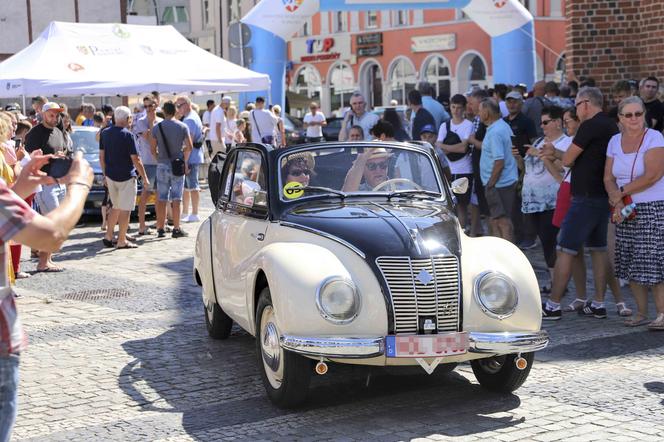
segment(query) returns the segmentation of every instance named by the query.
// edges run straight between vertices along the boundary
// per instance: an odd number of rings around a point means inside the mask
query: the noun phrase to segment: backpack
[[[448,145],[453,145],[461,143],[462,141],[458,134],[454,133],[451,129],[451,120],[449,120],[445,123],[446,127],[446,135],[441,144]],[[452,162],[457,161],[461,159],[467,155],[468,151],[468,145],[465,152],[463,153],[454,152],[450,153],[446,153],[447,159]]]

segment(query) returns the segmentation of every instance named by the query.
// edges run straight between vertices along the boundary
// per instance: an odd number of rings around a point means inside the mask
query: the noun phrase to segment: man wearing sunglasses
[[[596,291],[594,300],[578,311],[580,315],[606,319],[606,309],[604,303],[607,278],[607,243],[609,203],[603,180],[608,142],[619,130],[614,120],[602,111],[604,99],[600,89],[593,87],[583,87],[575,98],[575,105],[581,124],[571,145],[562,157],[563,166],[571,168],[571,187],[572,201],[567,214],[561,226],[558,242],[551,297],[542,307],[543,320],[559,320],[561,315],[560,303],[570,278],[574,259],[582,246],[591,253]]]
[[[385,148],[371,148],[358,155],[347,175],[342,189],[344,192],[367,191],[371,191],[381,183],[389,179],[388,175],[389,159],[391,155]]]

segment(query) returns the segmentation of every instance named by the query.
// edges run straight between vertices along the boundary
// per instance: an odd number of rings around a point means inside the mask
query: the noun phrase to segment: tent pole
[[[24,115],[26,115],[26,117],[28,113],[26,107],[26,99],[25,94],[23,94],[21,95],[22,99],[22,107]]]
[[[269,81],[268,98],[268,103],[272,104],[272,88],[271,84],[272,82],[270,77]]]

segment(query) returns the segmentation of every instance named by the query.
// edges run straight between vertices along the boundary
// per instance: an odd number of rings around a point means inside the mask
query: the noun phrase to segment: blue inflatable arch
[[[533,17],[518,0],[419,0],[414,2],[391,0],[261,0],[241,21],[250,29],[251,37],[247,45],[251,58],[246,65],[252,70],[268,74],[271,79],[271,89],[268,94],[272,103],[282,103],[282,108],[285,101],[285,79],[287,60],[287,40],[300,29],[309,18],[319,11],[356,11],[379,10],[430,9],[460,9],[491,36],[492,52],[492,69],[494,83],[517,84],[522,82],[530,88],[535,81],[536,66]]]

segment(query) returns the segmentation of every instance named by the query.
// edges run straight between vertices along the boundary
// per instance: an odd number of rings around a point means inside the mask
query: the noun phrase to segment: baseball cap
[[[21,110],[20,106],[16,103],[12,103],[5,106],[4,110],[8,112],[20,112]]]
[[[429,124],[428,124],[424,126],[423,126],[419,133],[423,133],[428,132],[431,133],[437,133],[433,125]]]
[[[506,95],[506,99],[512,99],[519,100],[523,100],[523,97],[521,93],[517,91],[511,91]]]
[[[48,102],[44,104],[42,108],[42,112],[46,112],[50,110],[54,110],[57,112],[63,112],[64,110],[58,103],[52,102]]]
[[[224,102],[231,102],[231,97],[229,96],[225,96],[221,98],[221,101]]]

